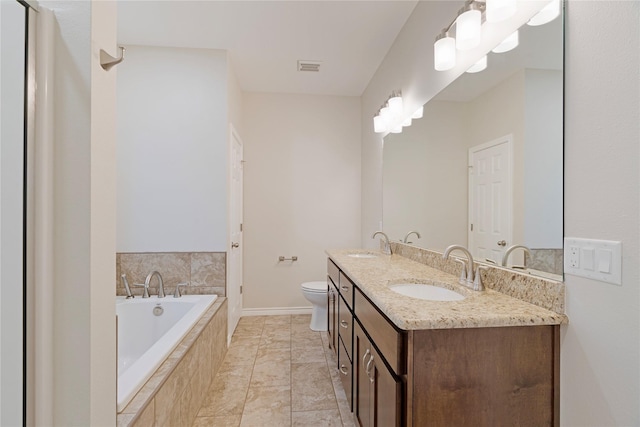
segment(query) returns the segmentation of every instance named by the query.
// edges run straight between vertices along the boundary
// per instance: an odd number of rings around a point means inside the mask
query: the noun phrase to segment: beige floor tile
[[[292,427],[342,427],[343,423],[339,412],[336,408],[331,410],[308,411],[300,412],[292,412]]]
[[[289,315],[279,315],[275,316],[268,316],[265,320],[265,325],[269,326],[278,325],[291,325],[291,321],[292,317]]]
[[[289,349],[291,345],[291,335],[289,331],[272,331],[269,333],[263,333],[260,343],[260,347],[271,348],[285,348]]]
[[[223,365],[229,364],[236,365],[253,365],[259,348],[260,338],[239,337],[236,341],[232,340],[232,344],[228,348],[223,361]]]
[[[337,409],[337,404],[333,386],[326,362],[322,363],[313,363],[291,364],[292,410],[299,411],[329,409]]]
[[[191,427],[239,427],[241,419],[241,415],[229,415],[231,416],[209,417],[197,417]]]
[[[264,323],[246,323],[248,322],[240,324],[240,322],[234,331],[234,335],[239,336],[261,336],[264,328]]]
[[[324,349],[320,346],[295,346],[292,342],[291,353],[291,363],[305,363],[318,362],[316,363],[325,362],[326,364],[326,358]]]
[[[290,369],[291,351],[287,348],[265,348],[261,347],[258,352],[251,380],[251,387],[256,387],[274,385],[290,386],[291,382],[291,367]]]
[[[244,411],[242,415],[241,426],[246,427],[256,427],[275,426],[279,427],[291,425],[291,389],[287,386],[267,386],[265,387],[251,387],[248,393]]]
[[[252,367],[239,365],[237,366],[223,366],[215,377],[202,406],[198,412],[198,416],[203,417],[207,417],[227,415],[241,415],[243,410],[245,401],[249,387],[252,371]]]

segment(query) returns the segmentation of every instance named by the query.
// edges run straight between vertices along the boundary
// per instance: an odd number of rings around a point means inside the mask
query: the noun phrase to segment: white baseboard
[[[284,307],[280,308],[244,308],[242,311],[242,316],[251,316],[274,315],[287,315],[308,314],[312,314],[312,307]]]

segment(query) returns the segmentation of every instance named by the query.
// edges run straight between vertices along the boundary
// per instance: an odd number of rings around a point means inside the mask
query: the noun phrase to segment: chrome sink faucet
[[[403,240],[403,243],[408,244],[406,243],[411,243],[413,242],[408,242],[408,239],[411,234],[415,234],[419,240],[421,237],[420,233],[417,231],[409,231],[405,236]]]
[[[485,289],[482,283],[481,274],[481,270],[486,269],[486,267],[478,267],[474,275],[474,262],[472,254],[464,247],[460,245],[452,245],[447,247],[443,255],[443,259],[448,259],[451,252],[455,250],[461,251],[467,256],[466,266],[463,260],[459,260],[463,265],[463,269],[459,281],[463,285],[477,291],[481,291]]]
[[[501,266],[507,266],[507,262],[510,254],[516,249],[522,249],[528,254],[530,258],[534,258],[529,248],[523,245],[513,245],[506,249],[502,259]],[[526,259],[525,257],[524,266],[526,269]]]
[[[372,238],[373,240],[379,234],[381,234],[384,238],[384,242],[383,253],[386,255],[391,255],[392,253],[389,239],[387,235],[383,232],[381,231],[377,231],[373,233]]]
[[[154,270],[150,273],[146,277],[144,285],[145,289],[145,294],[149,297],[148,290],[150,282],[153,277],[153,276],[157,275],[158,279],[158,297],[160,298],[164,298],[165,296],[164,287],[162,277],[159,272]]]

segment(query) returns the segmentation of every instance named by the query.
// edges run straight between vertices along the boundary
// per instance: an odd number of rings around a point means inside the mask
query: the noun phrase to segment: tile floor
[[[335,357],[328,347],[326,332],[314,332],[309,329],[310,315],[288,315],[284,316],[258,316],[241,318],[223,362],[200,409],[192,427],[241,426],[259,427],[274,426],[280,427],[291,426],[319,427],[340,426],[355,426],[337,371],[329,368],[335,366]]]

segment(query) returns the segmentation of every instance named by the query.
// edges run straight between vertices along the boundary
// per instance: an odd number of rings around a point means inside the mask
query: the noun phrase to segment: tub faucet
[[[410,232],[406,234],[404,238],[403,243],[407,244],[408,243],[413,243],[407,241],[409,237],[411,234],[415,234],[419,240],[421,237],[420,233],[417,231],[410,231]]]
[[[377,231],[373,233],[372,238],[373,239],[379,234],[381,234],[384,238],[384,244],[383,253],[386,255],[392,255],[391,248],[388,236],[383,232],[381,231]]]
[[[519,248],[524,250],[529,256],[531,258],[533,258],[532,254],[529,248],[523,245],[513,245],[506,249],[506,250],[503,256],[501,264],[503,266],[507,266],[507,263],[509,256],[514,250]],[[526,259],[525,257],[524,266],[526,269]]]
[[[443,255],[443,259],[448,259],[450,254],[453,250],[460,250],[466,255],[467,259],[466,266],[466,270],[463,264],[463,272],[461,275],[459,282],[465,286],[478,291],[484,290],[484,287],[480,278],[474,281],[474,277],[475,275],[480,276],[480,266],[474,275],[474,262],[472,254],[464,247],[460,245],[452,245],[447,247]]]
[[[127,274],[122,274],[121,276],[121,280],[125,288],[126,294],[126,299],[134,298],[134,296],[131,291],[130,288],[126,275]]]
[[[164,298],[165,296],[164,288],[163,283],[162,277],[159,272],[154,270],[146,276],[144,287],[145,285],[145,291],[148,290],[150,282],[154,275],[157,275],[158,279],[158,298]]]

